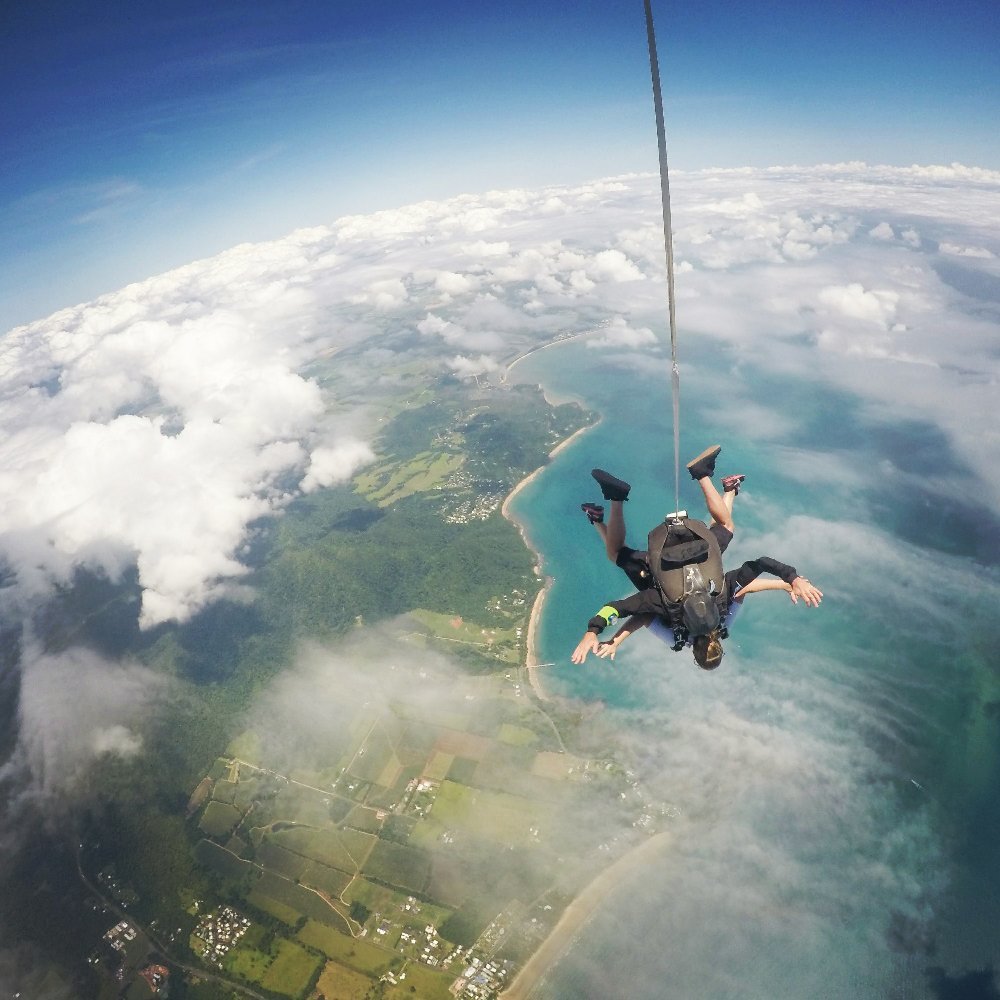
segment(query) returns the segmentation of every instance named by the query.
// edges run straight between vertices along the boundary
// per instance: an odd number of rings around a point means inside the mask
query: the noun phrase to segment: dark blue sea
[[[534,354],[516,366],[512,378],[543,384],[552,400],[576,399],[602,415],[601,423],[566,447],[513,504],[554,583],[541,621],[538,650],[548,690],[604,706],[603,721],[614,724],[647,792],[666,807],[659,826],[672,836],[658,863],[625,882],[535,992],[548,1000],[740,998],[998,997],[991,968],[1000,965],[1000,669],[992,638],[1000,545],[997,521],[961,484],[972,480],[933,423],[891,419],[823,382],[821,372],[773,375],[729,356],[719,343],[693,344],[682,357],[681,464],[714,442],[724,446],[716,471],[748,476],[734,512],[738,531],[726,557],[727,568],[764,554],[792,564],[826,593],[821,609],[793,606],[783,592],[748,597],[719,670],[707,674],[645,633],[631,639],[615,659],[571,666],[569,654],[597,607],[631,590],[579,510],[581,501],[601,499],[588,472],[599,465],[634,484],[626,509],[630,543],[642,548],[646,532],[674,507],[674,459],[667,365],[663,355],[618,353],[577,341]],[[703,517],[700,490],[686,477],[680,481],[680,505]]]

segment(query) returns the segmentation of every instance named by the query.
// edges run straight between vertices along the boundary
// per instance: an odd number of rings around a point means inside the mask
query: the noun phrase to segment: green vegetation
[[[292,997],[297,997],[304,992],[312,979],[319,970],[322,961],[294,942],[276,938],[275,945],[277,952],[271,964],[259,982],[264,988]]]
[[[396,886],[412,892],[422,893],[426,886],[430,869],[430,861],[426,853],[413,848],[380,840],[375,846],[364,867],[364,874],[374,880]]]
[[[454,980],[454,975],[433,970],[415,962],[410,962],[406,969],[406,979],[388,990],[385,995],[388,1000],[414,1000],[415,996],[422,1000],[453,1000],[453,996],[449,991],[449,987]]]
[[[287,851],[329,867],[353,874],[358,870],[359,862],[346,845],[345,836],[336,830],[320,830],[304,827],[297,827],[267,834],[267,839]]]
[[[218,839],[223,839],[228,837],[242,818],[242,813],[233,806],[214,800],[209,802],[205,809],[198,827],[209,836]]]
[[[333,926],[347,928],[347,918],[316,892],[306,887],[298,885],[271,872],[264,871],[254,890],[255,894],[268,897],[296,912],[298,919],[302,916]]]
[[[394,954],[363,939],[356,939],[314,921],[309,921],[297,934],[298,941],[320,951],[335,961],[365,974],[377,976],[388,970],[395,960]]]
[[[353,878],[350,874],[313,862],[309,862],[303,872],[300,880],[303,884],[314,888],[334,898],[339,898]]]
[[[235,880],[247,877],[254,867],[248,862],[237,858],[227,850],[208,840],[200,840],[193,851],[197,862],[226,879]]]
[[[535,744],[539,741],[539,737],[537,733],[530,729],[508,723],[504,723],[501,727],[497,737],[502,741],[513,745],[522,746],[531,746]]]
[[[362,473],[356,480],[358,492],[381,507],[387,507],[416,493],[427,492],[445,485],[448,481],[464,464],[463,456],[424,452],[403,463],[388,462]]]
[[[468,832],[471,836],[502,845],[523,844],[532,841],[531,829],[548,822],[549,807],[543,802],[530,800],[502,792],[493,792],[446,781],[440,787],[432,815],[414,831],[413,839],[425,844],[432,843],[448,830],[461,829]]]
[[[252,947],[242,945],[233,949],[227,954],[224,965],[226,971],[249,982],[259,982],[271,962],[271,956]]]
[[[84,869],[91,875],[113,861],[136,885],[135,919],[182,930],[182,943],[196,924],[194,900],[204,912],[224,901],[245,910],[255,925],[226,958],[226,971],[261,991],[296,998],[317,990],[327,996],[440,996],[450,978],[420,965],[408,951],[408,978],[394,988],[370,980],[404,962],[392,949],[403,928],[435,925],[449,941],[473,937],[513,898],[536,899],[558,877],[551,850],[528,827],[547,833],[547,780],[531,775],[535,750],[559,750],[548,720],[524,699],[514,700],[502,672],[523,659],[523,631],[540,582],[515,527],[500,515],[499,503],[517,481],[544,462],[553,445],[581,426],[584,416],[577,406],[550,407],[534,387],[475,392],[453,379],[430,379],[417,367],[405,374],[414,396],[391,401],[397,412],[375,445],[380,459],[353,482],[301,497],[280,517],[262,525],[249,558],[254,604],[218,601],[186,623],[140,632],[135,625],[136,578],[115,585],[89,578],[63,594],[49,640],[52,652],[81,638],[111,656],[129,655],[171,679],[181,696],[162,706],[145,734],[148,751],[130,763],[110,756],[93,772],[102,807],[83,821]],[[292,663],[303,639],[330,640],[402,614],[410,643],[444,650],[480,677],[473,700],[443,698],[333,719],[322,737],[306,728],[302,746],[293,720],[277,736],[275,720],[256,714],[262,692]],[[54,925],[28,912],[39,907],[35,883],[1,905],[44,939]],[[216,999],[232,991],[207,981],[193,987],[177,975],[178,995]],[[379,941],[349,937],[348,910],[384,934]],[[419,777],[433,783],[407,800],[411,781]],[[593,847],[593,836],[580,834],[580,853]],[[515,846],[497,866],[496,847]],[[557,845],[572,858],[577,844]],[[330,958],[324,969],[311,948]]]
[[[295,908],[269,896],[255,888],[247,897],[247,902],[256,909],[273,917],[291,927],[295,927],[301,918],[301,914]]]
[[[317,993],[329,1000],[367,1000],[372,983],[369,977],[331,961],[326,965],[318,980],[316,987]]]

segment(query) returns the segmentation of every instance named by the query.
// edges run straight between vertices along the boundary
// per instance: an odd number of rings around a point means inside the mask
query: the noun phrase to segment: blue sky
[[[45,1],[6,6],[0,37],[0,142],[4,168],[0,176],[0,330],[243,241],[277,237],[297,226],[327,223],[338,216],[491,188],[568,183],[616,173],[655,169],[656,159],[641,0],[583,0],[573,5],[539,0],[484,4],[439,0],[413,4],[394,0],[146,4],[107,2],[97,5]],[[816,7],[786,0],[708,1],[694,6],[654,3],[666,97],[671,163],[677,169],[853,160],[897,164],[954,162],[1000,169],[1000,13],[994,0],[844,2]]]

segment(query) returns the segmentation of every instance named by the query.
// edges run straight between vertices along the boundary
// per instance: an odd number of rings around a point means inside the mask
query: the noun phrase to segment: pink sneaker
[[[732,492],[738,496],[741,485],[745,478],[744,474],[735,474],[729,476],[723,477],[721,481],[725,492]]]

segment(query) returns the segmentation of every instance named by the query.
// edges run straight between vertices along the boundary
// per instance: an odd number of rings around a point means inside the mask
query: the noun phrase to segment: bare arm
[[[791,593],[791,585],[781,580],[759,577],[740,589],[734,599],[736,603],[742,602],[745,597],[752,593],[770,590],[781,590],[787,593]]]
[[[818,607],[824,594],[807,579],[797,575],[790,584],[782,580],[757,578],[740,589],[734,600],[738,603],[751,593],[769,590],[780,590],[789,594],[792,603],[797,603],[800,598],[807,606]]]
[[[602,658],[609,658],[613,660],[618,646],[630,636],[641,628],[647,627],[656,617],[652,614],[635,614],[625,621],[615,634],[610,641],[601,644],[596,651],[596,655]]]

